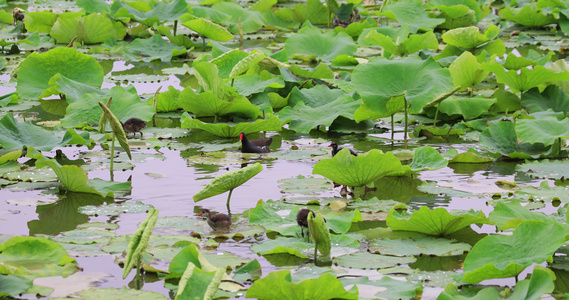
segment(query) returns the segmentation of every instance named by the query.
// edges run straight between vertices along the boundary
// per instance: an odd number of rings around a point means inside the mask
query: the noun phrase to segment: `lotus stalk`
[[[104,129],[108,120],[110,124],[113,132],[112,134],[111,151],[111,157],[110,159],[111,163],[110,167],[111,177],[111,181],[113,178],[114,152],[114,146],[115,136],[127,154],[130,160],[132,158],[129,145],[127,139],[126,134],[121,123],[111,111],[108,106],[101,102],[99,104],[103,110],[103,114],[101,117],[99,124],[99,130],[104,132]],[[106,102],[110,105],[112,97]]]

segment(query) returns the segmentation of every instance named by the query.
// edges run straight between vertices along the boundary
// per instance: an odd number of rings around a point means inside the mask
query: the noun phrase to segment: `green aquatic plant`
[[[158,210],[151,208],[147,216],[143,222],[139,224],[139,226],[135,233],[132,236],[129,242],[128,247],[126,251],[126,257],[124,265],[122,277],[126,278],[134,266],[136,266],[136,277],[139,278],[140,274],[140,267],[142,256],[154,229],[156,222],[158,218]]]

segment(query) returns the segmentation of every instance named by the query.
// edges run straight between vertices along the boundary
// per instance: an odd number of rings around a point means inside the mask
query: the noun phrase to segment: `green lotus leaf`
[[[222,276],[224,272],[224,268],[219,268],[215,271],[209,272],[205,272],[196,266],[192,262],[188,262],[188,265],[182,276],[178,285],[178,288],[175,299],[205,299],[209,300],[214,298],[222,279]]]
[[[277,10],[274,13],[279,19],[287,21],[294,25],[306,23],[304,21],[308,21],[312,24],[318,25],[319,24],[327,24],[329,20],[328,19],[329,12],[327,8],[323,3],[318,0],[307,0],[305,4],[300,3],[294,6],[294,8],[285,8]]]
[[[74,81],[96,88],[100,88],[102,84],[104,75],[102,67],[98,63],[95,58],[79,52],[74,48],[61,47],[56,48],[44,53],[35,52],[31,54],[22,62],[18,71],[17,86],[17,92],[21,97],[31,99],[37,99],[42,93],[46,89],[50,87],[49,82],[52,77],[58,73]]]
[[[499,16],[507,20],[509,20],[528,27],[542,27],[549,24],[553,24],[557,23],[556,18],[552,15],[547,14],[543,9],[538,7],[538,5],[532,3],[524,6],[520,8],[515,8],[508,6],[504,7],[499,13]]]
[[[25,28],[30,32],[36,32],[48,34],[50,31],[53,25],[56,21],[58,17],[58,14],[45,10],[44,11],[32,12],[27,13],[24,20]]]
[[[289,66],[289,69],[292,74],[306,78],[325,79],[334,79],[334,73],[327,64],[323,63],[319,63],[316,67],[312,68],[302,68],[299,66],[294,64]],[[317,85],[317,86],[308,90],[312,90],[319,87],[326,87],[322,85]],[[334,59],[337,59],[338,57],[347,56],[345,55],[341,55]],[[298,81],[298,79],[294,78],[296,79],[292,81]],[[304,91],[309,89],[301,89]],[[296,91],[298,89],[295,87]]]
[[[516,132],[516,127],[515,123],[502,121],[497,124],[491,125],[482,132],[480,136],[480,144],[488,150],[490,151],[497,152],[504,156],[507,156],[511,158],[525,159],[538,158],[539,154],[547,150],[543,145],[539,145],[528,143],[521,143]]]
[[[444,113],[450,116],[456,115],[460,115],[466,120],[471,120],[477,118],[485,113],[489,112],[490,107],[496,103],[496,99],[481,97],[475,97],[471,98],[459,97],[452,96],[446,99],[445,99],[439,104],[439,108],[440,112]]]
[[[338,56],[343,54],[353,56],[356,51],[357,47],[350,36],[343,32],[337,34],[332,31],[328,31],[323,34],[320,29],[314,27],[307,27],[302,29],[296,34],[288,38],[285,43],[285,49],[290,58],[296,54],[305,55],[316,55],[316,58],[329,62]]]
[[[262,171],[262,165],[259,163],[255,163],[255,164],[236,170],[228,172],[215,178],[209,183],[201,190],[193,196],[195,202],[217,195],[221,194],[227,191],[230,191],[241,185]]]
[[[22,150],[14,150],[16,151],[12,151],[1,156],[0,157],[0,165],[10,161],[15,161],[19,158],[20,158],[22,154]],[[2,144],[0,141],[0,145]]]
[[[110,14],[111,10],[111,6],[103,0],[77,0],[76,2],[78,7],[82,8],[84,9],[86,14],[97,13],[103,13]]]
[[[321,175],[337,183],[338,184],[357,187],[366,185],[382,177],[395,173],[404,173],[411,169],[407,166],[403,166],[399,160],[391,152],[387,153],[381,153],[381,151],[374,149],[356,157],[351,154],[348,148],[340,150],[332,159],[324,159],[320,161],[315,165],[312,173]]]
[[[463,27],[450,30],[446,32],[441,36],[444,42],[450,45],[467,49],[473,49],[478,47],[488,42],[494,38],[493,33],[498,27],[491,25],[483,34],[479,32],[479,28],[475,26]]]
[[[66,277],[78,271],[79,269],[76,261],[68,255],[67,251],[60,245],[43,237],[33,237],[29,236],[22,237],[18,236],[10,239],[0,245],[0,274],[17,275],[26,279],[32,280],[39,277],[60,276]]]
[[[181,46],[176,46],[166,41],[159,35],[154,35],[150,38],[146,39],[136,39],[127,45],[125,49],[125,58],[136,61],[142,61],[149,62],[156,59],[160,59],[161,61],[168,62],[175,56],[181,55],[186,53],[185,47]]]
[[[515,92],[523,92],[535,87],[541,87],[542,84],[549,82],[569,80],[569,72],[566,71],[558,73],[539,65],[532,68],[534,69],[524,68],[520,70],[510,70],[506,71],[502,65],[495,63],[488,63],[481,66],[482,69],[493,72],[496,76],[498,82],[506,84]],[[544,88],[540,88],[541,91]]]
[[[254,50],[253,52],[246,57],[245,57],[236,64],[235,65],[232,69],[229,75],[229,79],[232,79],[244,73],[251,68],[256,65],[262,60],[268,56],[263,52]],[[226,3],[228,2],[223,2]]]
[[[160,93],[156,96],[156,112],[171,112],[175,111],[179,109],[178,100],[179,94],[181,92],[172,86],[168,86],[168,91]]]
[[[114,2],[111,9],[115,19],[118,17],[129,17],[149,27],[154,27],[158,24],[165,23],[163,22],[178,20],[183,15],[189,12],[187,3],[183,0],[174,0],[170,2],[166,1],[160,2],[138,2],[145,4],[142,6],[136,6],[137,2],[125,3],[118,1]],[[122,8],[123,12],[118,10]]]
[[[416,258],[412,256],[400,257],[384,255],[374,254],[367,252],[357,252],[352,254],[340,256],[334,259],[334,263],[338,265],[343,267],[367,269],[380,269],[394,267],[398,265],[409,264],[415,262]]]
[[[332,247],[331,240],[330,232],[325,220],[319,212],[315,217],[313,213],[309,213],[307,218],[309,231],[314,241],[316,249],[323,255],[329,255]]]
[[[30,289],[33,285],[33,281],[29,279],[24,278],[20,276],[10,275],[0,275],[0,297],[9,296],[16,298],[21,294],[23,294]]]
[[[488,224],[489,220],[485,216],[483,212],[470,210],[466,211],[455,211],[451,214],[444,208],[437,208],[432,210],[425,206],[421,206],[421,208],[412,214],[405,212],[400,213],[392,209],[386,218],[387,224],[393,230],[401,230],[418,232],[436,236],[441,236],[450,234],[476,223],[481,224]]]
[[[63,15],[68,13],[62,13],[59,17],[51,29],[50,34],[59,44],[67,44],[76,37],[76,41],[87,44],[94,44],[101,43],[110,38],[117,38],[122,39],[126,33],[126,29],[118,33],[114,26],[112,21],[108,16],[101,14],[90,14],[86,16],[64,17]]]
[[[245,58],[249,56],[248,53],[238,49],[233,49],[222,54],[218,56],[211,60],[211,63],[215,64],[219,71],[218,75],[220,78],[229,79],[229,75],[235,66]],[[215,46],[212,52],[212,57],[214,52]],[[214,45],[218,43],[214,43]]]
[[[553,254],[565,241],[565,232],[562,226],[555,222],[546,222],[534,220],[522,222],[515,230],[512,235],[492,235],[484,238],[476,243],[465,259],[464,264],[464,275],[462,281],[469,283],[477,283],[483,280],[497,278],[504,278],[516,276],[529,266],[533,264],[540,264],[550,259]]]
[[[126,287],[120,289],[114,288],[93,288],[86,290],[79,291],[76,295],[82,299],[127,299],[140,297],[146,300],[163,300],[166,298],[164,296],[156,292],[141,290],[131,289]]]
[[[131,238],[128,247],[126,251],[126,257],[123,270],[123,279],[126,278],[134,266],[140,263],[144,251],[147,246],[158,217],[158,210],[151,208],[148,213],[147,216],[143,222],[139,224],[138,228]]]
[[[20,39],[16,42],[20,45],[18,46],[20,50],[37,50],[41,48],[48,49],[53,48],[55,41],[50,36],[46,35],[41,35],[37,32],[31,34],[25,39]]]
[[[550,109],[556,112],[562,112],[566,115],[569,111],[569,95],[565,92],[559,87],[554,85],[550,85],[545,88],[541,94],[538,88],[532,88],[527,92],[522,94],[522,105],[526,107],[529,113],[533,113],[537,112],[546,111]]]
[[[346,286],[354,284],[361,288],[365,286],[371,286],[380,288],[380,292],[376,293],[375,297],[386,299],[414,299],[423,295],[422,288],[423,282],[416,282],[408,280],[402,280],[401,276],[394,279],[388,276],[384,276],[379,280],[370,280],[367,276],[361,277],[343,277],[338,279]]]
[[[563,138],[569,138],[569,117],[559,121],[556,117],[545,117],[540,119],[528,119],[518,120],[515,126],[515,131],[520,141],[524,143],[528,143],[532,144],[536,143],[540,143],[546,146],[552,145],[556,139]]]
[[[423,147],[416,149],[414,153],[413,160],[409,165],[413,171],[428,170],[434,170],[446,167],[448,165],[448,161],[435,149],[429,146],[423,146]]]
[[[306,106],[313,108],[317,108],[321,106],[325,105],[340,98],[347,94],[341,90],[337,89],[331,89],[324,85],[318,85],[314,87],[309,89],[298,89],[297,87],[293,88],[289,96],[288,104],[293,107],[302,101]]]
[[[311,129],[315,128],[318,126],[330,126],[340,116],[353,120],[353,114],[360,105],[360,101],[355,101],[350,96],[344,95],[326,104],[316,108],[306,106],[303,101],[298,103],[292,108],[289,106],[282,109],[278,115],[280,119],[290,122],[289,128],[299,133],[309,133]]]
[[[448,256],[461,255],[470,250],[471,246],[465,243],[459,243],[455,241],[444,238],[420,237],[422,238],[396,239],[378,239],[372,240],[369,246],[369,250],[373,253],[379,253],[384,255],[403,256],[433,255],[438,256]]]
[[[469,51],[465,51],[449,66],[449,70],[454,82],[454,86],[460,86],[464,88],[471,87],[475,86],[481,82],[488,76],[489,72],[480,68],[481,64],[478,61],[477,57],[470,52]]]
[[[259,108],[251,103],[245,96],[238,95],[229,101],[225,101],[219,98],[212,92],[208,91],[198,94],[197,95],[191,87],[187,87],[179,94],[179,106],[185,110],[192,113],[197,117],[216,116],[220,116],[234,114],[243,116],[252,119],[256,118],[259,114]]]
[[[226,42],[233,39],[233,35],[226,29],[220,25],[213,22],[207,19],[202,18],[198,18],[181,24],[186,27],[187,27],[201,35],[205,37],[213,40],[222,42]]]
[[[384,114],[388,113],[388,102],[390,98],[395,96],[404,95],[410,105],[410,113],[417,113],[421,111],[425,105],[441,94],[452,90],[452,81],[448,69],[444,69],[436,62],[431,57],[424,61],[416,57],[407,57],[400,60],[389,60],[381,58],[374,59],[366,64],[357,65],[352,75],[352,82],[357,91],[362,97],[363,103],[371,110],[377,113]],[[369,74],[374,74],[374,76],[369,76]]]
[[[491,222],[495,223],[498,230],[505,230],[515,228],[527,220],[536,220],[546,222],[555,222],[555,220],[540,212],[533,212],[522,206],[519,202],[513,201],[505,203],[500,201],[489,215],[489,218]],[[562,224],[565,228],[569,229],[568,225]]]
[[[263,92],[267,88],[272,90],[284,88],[285,87],[285,83],[281,76],[274,76],[266,80],[259,76],[255,75],[245,75],[235,78],[233,86],[238,92],[240,95],[247,96],[254,94]]]
[[[241,22],[241,27],[244,34],[256,32],[260,29],[265,25],[265,19],[262,13],[258,11],[243,8],[242,6],[236,3],[232,2],[216,2],[212,7],[212,8],[232,17],[227,20],[221,23],[224,25],[229,26],[230,31],[234,34],[239,34],[239,22]]]
[[[536,161],[523,163],[516,166],[516,170],[526,173],[531,173],[531,176],[536,178],[560,180],[565,178],[569,178],[569,161],[565,160],[546,160],[548,159]]]
[[[49,151],[58,146],[64,146],[70,142],[72,138],[71,134],[67,133],[62,137],[55,134],[51,131],[46,130],[39,126],[34,125],[29,122],[18,122],[14,118],[12,114],[6,114],[0,121],[0,144],[4,150],[14,150],[21,149],[25,146],[29,147],[32,146],[43,151]]]
[[[181,127],[184,128],[201,129],[221,137],[237,137],[240,132],[249,133],[264,131],[280,131],[282,128],[282,124],[279,118],[278,118],[272,114],[268,114],[266,119],[260,119],[250,123],[243,122],[235,124],[226,124],[222,123],[218,124],[205,123],[196,119],[191,119],[187,114],[183,114],[181,120]]]
[[[415,33],[420,29],[427,31],[434,29],[438,25],[443,23],[446,19],[438,18],[430,18],[426,11],[425,7],[421,1],[413,0],[408,0],[404,1],[390,3],[385,6],[383,15],[389,18],[397,21],[401,24],[408,24],[410,29],[411,33]]]
[[[408,37],[406,36],[402,39],[394,41],[391,37],[382,34],[375,30],[370,30],[364,39],[364,41],[374,45],[379,45],[384,49],[383,53],[383,57],[389,58],[393,55],[400,56],[404,56],[412,54],[424,49],[431,49],[435,50],[438,49],[439,43],[434,33],[430,31],[424,34],[420,35],[415,34]]]
[[[62,126],[67,127],[74,127],[81,123],[85,122],[88,124],[98,124],[101,116],[101,109],[98,103],[102,101],[106,103],[108,99],[112,97],[111,110],[118,120],[124,122],[130,118],[136,117],[145,121],[150,121],[155,112],[154,107],[144,104],[134,90],[128,90],[120,86],[116,86],[108,90],[101,91],[106,93],[106,95],[96,94],[85,94],[83,97],[72,103],[67,107],[66,115],[61,121]]]
[[[315,300],[338,299],[358,299],[358,294],[357,289],[354,291],[346,291],[341,283],[334,275],[327,273],[322,274],[317,278],[305,280],[298,283],[293,283],[292,280],[290,270],[270,272],[267,276],[254,282],[252,286],[247,291],[246,298],[256,298],[260,300],[279,299]]]
[[[53,95],[57,95],[61,94],[65,95],[65,103],[71,103],[82,97],[86,94],[93,93],[103,95],[105,94],[105,90],[101,90],[99,87],[95,87],[85,84],[79,82],[71,79],[64,76],[60,73],[56,73],[48,82],[49,87],[43,91],[39,97],[44,99]]]

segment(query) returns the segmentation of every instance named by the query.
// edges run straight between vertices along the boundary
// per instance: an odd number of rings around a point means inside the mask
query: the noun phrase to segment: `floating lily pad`
[[[205,123],[199,120],[189,118],[188,115],[184,114],[181,120],[181,127],[184,128],[201,129],[221,137],[237,137],[243,131],[245,134],[262,131],[280,131],[282,128],[282,123],[277,117],[271,114],[268,114],[268,119],[260,119],[250,123],[243,122],[236,124],[228,124],[218,123],[214,124],[210,123]]]
[[[141,297],[145,299],[152,300],[162,300],[166,299],[164,296],[158,293],[150,291],[139,290],[123,287],[122,289],[112,288],[93,288],[88,290],[84,290],[76,294],[83,299],[104,299],[115,300],[132,298]]]
[[[79,208],[79,212],[87,215],[110,216],[117,216],[123,213],[146,213],[153,207],[150,205],[146,205],[139,201],[135,202],[126,202],[119,204],[113,203],[108,205],[94,206],[90,205],[84,206]]]
[[[316,58],[326,61],[331,61],[338,56],[344,54],[351,56],[355,53],[357,47],[350,36],[344,32],[336,33],[332,31],[327,31],[323,34],[320,29],[315,27],[309,27],[301,30],[296,34],[288,38],[285,43],[286,52],[290,57],[296,54],[307,55],[315,55]]]
[[[241,185],[253,177],[257,174],[263,169],[260,163],[255,163],[255,164],[236,170],[228,172],[215,178],[209,183],[200,191],[193,196],[195,202],[223,193],[227,191],[231,191],[237,187]]]
[[[351,268],[370,269],[379,269],[391,267],[404,264],[409,264],[414,262],[417,260],[413,257],[403,257],[387,256],[376,254],[372,254],[368,252],[357,252],[357,253],[341,256],[334,259],[334,263],[340,266]]]
[[[279,188],[281,188],[282,192],[293,194],[300,194],[305,195],[318,194],[324,191],[329,190],[330,186],[330,182],[324,178],[306,177],[302,175],[299,175],[295,178],[286,178],[279,180]]]
[[[470,250],[471,246],[465,243],[458,243],[455,241],[443,238],[439,238],[423,237],[425,238],[405,239],[393,239],[373,240],[370,244],[369,250],[374,253],[378,253],[386,255],[402,256],[421,255],[428,255],[445,256],[460,255]]]
[[[539,160],[541,161],[529,162],[524,163],[516,166],[516,169],[522,172],[524,172],[531,177],[547,179],[558,179],[569,178],[569,161],[563,160]]]
[[[408,280],[400,280],[403,278],[394,279],[386,275],[379,280],[372,281],[366,276],[358,278],[350,277],[343,277],[339,279],[346,288],[352,285],[357,285],[360,298],[370,298],[370,299],[378,297],[385,299],[413,299],[422,294],[422,282],[413,283]]]

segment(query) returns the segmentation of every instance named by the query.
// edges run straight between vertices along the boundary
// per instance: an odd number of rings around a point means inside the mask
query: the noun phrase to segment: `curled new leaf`
[[[126,134],[120,122],[106,105],[99,101],[99,104],[103,110],[105,117],[109,122],[114,133],[117,139],[127,154],[130,160],[132,158],[130,148],[128,144]]]
[[[178,290],[175,299],[198,299],[209,300],[213,299],[215,294],[217,291],[222,279],[224,272],[224,268],[216,268],[216,270],[212,272],[207,272],[202,270],[190,261],[182,276],[178,285]]]
[[[221,194],[227,191],[232,190],[237,187],[244,183],[253,177],[257,174],[263,169],[261,163],[257,163],[238,170],[231,171],[216,177],[211,182],[206,185],[203,189],[193,196],[195,202],[217,195]]]
[[[134,265],[139,262],[146,247],[155,225],[158,218],[158,210],[151,208],[146,218],[139,226],[137,230],[133,235],[129,243],[127,251],[127,255],[123,271],[123,279],[127,277]]]
[[[308,225],[310,234],[313,238],[315,242],[315,247],[319,250],[321,254],[325,255],[329,255],[331,250],[331,238],[329,230],[325,220],[320,213],[316,216],[312,213],[308,213]]]

